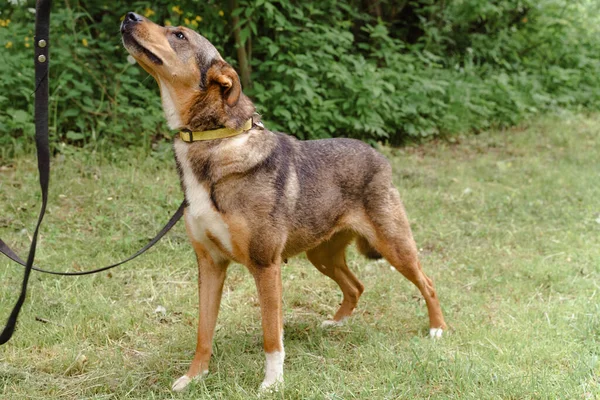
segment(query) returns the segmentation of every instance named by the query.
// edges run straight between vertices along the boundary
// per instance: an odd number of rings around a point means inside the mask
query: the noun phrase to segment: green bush
[[[65,144],[114,148],[133,145],[147,149],[171,135],[163,119],[156,84],[141,68],[128,64],[118,31],[119,20],[132,9],[161,24],[186,25],[206,36],[238,70],[245,81],[245,91],[252,96],[269,127],[305,138],[344,136],[391,143],[515,124],[527,115],[558,107],[583,107],[596,110],[600,104],[600,56],[598,6],[594,1],[547,0],[365,1],[232,0],[224,1],[114,1],[110,3],[54,0],[51,22],[51,135],[57,151]],[[33,88],[33,38],[34,14],[28,10],[34,1],[10,1],[0,12],[0,116],[0,146],[3,157],[30,143],[33,132],[32,110]]]

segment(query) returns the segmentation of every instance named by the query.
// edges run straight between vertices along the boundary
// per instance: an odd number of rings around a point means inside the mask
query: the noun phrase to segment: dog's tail
[[[369,259],[381,259],[382,255],[370,245],[368,241],[364,237],[360,236],[356,240],[356,245],[359,252]]]

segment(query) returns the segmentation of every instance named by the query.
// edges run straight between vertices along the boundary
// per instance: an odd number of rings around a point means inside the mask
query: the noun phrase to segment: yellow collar
[[[235,136],[245,132],[251,129],[253,125],[253,119],[249,118],[241,129],[225,128],[203,131],[197,131],[181,130],[179,133],[179,138],[184,141],[189,143],[197,141],[203,141],[224,138]]]

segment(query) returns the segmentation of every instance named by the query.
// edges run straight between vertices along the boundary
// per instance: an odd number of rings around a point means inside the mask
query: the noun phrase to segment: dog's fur
[[[393,266],[418,287],[425,299],[429,314],[431,336],[439,337],[445,325],[433,283],[422,271],[417,256],[417,250],[399,194],[393,185],[391,167],[382,155],[358,140],[342,139],[303,141],[256,126],[236,137],[188,143],[175,138],[174,146],[178,169],[187,204],[185,219],[187,232],[198,259],[200,309],[196,354],[187,373],[174,383],[173,390],[181,390],[194,378],[207,373],[214,329],[227,267],[231,260],[244,264],[255,278],[260,302],[266,359],[265,378],[260,388],[265,389],[283,380],[283,329],[281,269],[282,260],[304,251],[317,269],[334,280],[343,291],[343,301],[333,320],[324,322],[323,326],[338,324],[351,315],[364,289],[363,285],[348,268],[345,259],[345,249],[354,239],[360,252],[370,258],[385,257]],[[124,45],[141,66],[159,83],[164,112],[171,128],[199,131],[228,127],[238,129],[255,113],[254,105],[242,92],[238,75],[207,39],[184,27],[162,27],[134,13],[128,13],[121,26]]]

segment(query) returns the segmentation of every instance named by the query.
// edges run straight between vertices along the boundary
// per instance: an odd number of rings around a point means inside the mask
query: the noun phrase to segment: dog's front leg
[[[252,266],[250,270],[254,277],[257,288],[261,310],[264,349],[266,358],[265,373],[265,377],[259,390],[278,389],[274,386],[283,382],[283,365],[285,356],[283,342],[283,320],[282,297],[281,267],[279,262],[268,266]]]
[[[194,358],[187,373],[174,382],[172,388],[175,391],[180,391],[186,388],[193,378],[200,377],[208,373],[209,362],[211,357],[213,336],[219,309],[224,281],[226,276],[226,272],[229,260],[216,261],[199,245],[192,241],[197,256],[198,264],[199,313],[199,317],[197,335],[197,344]]]

